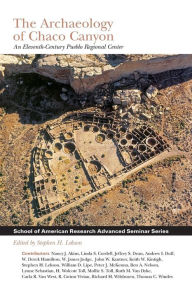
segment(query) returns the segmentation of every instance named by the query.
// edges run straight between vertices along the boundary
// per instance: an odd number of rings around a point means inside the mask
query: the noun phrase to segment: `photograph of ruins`
[[[192,226],[192,221],[192,104],[192,55],[148,55],[108,54],[62,55],[19,54],[15,55],[0,55],[0,225],[15,226],[136,226]]]

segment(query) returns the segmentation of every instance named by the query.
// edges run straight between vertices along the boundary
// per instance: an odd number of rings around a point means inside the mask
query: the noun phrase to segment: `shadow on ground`
[[[81,95],[77,95],[70,86],[55,82],[55,81],[49,78],[41,76],[35,73],[23,73],[14,75],[5,78],[5,82],[1,82],[0,91],[0,107],[3,107],[7,113],[18,113],[22,124],[40,124],[52,119],[57,118],[66,112],[83,108],[80,104]],[[110,84],[112,94],[115,89],[141,89],[143,93],[151,84],[156,86],[159,90],[179,84],[192,79],[192,68],[187,68],[183,69],[172,70],[152,75],[148,74],[138,74],[137,77],[133,74],[123,79],[125,81],[118,81]],[[64,88],[69,96],[69,100],[65,102],[59,97],[62,92],[62,88]],[[94,106],[92,94],[88,95],[86,107]],[[125,57],[120,54],[118,55],[107,55],[109,62],[110,57],[117,57],[117,62],[119,58]],[[99,87],[95,89],[98,91]],[[114,59],[112,59],[112,60],[114,64]],[[122,61],[122,59],[118,61]]]

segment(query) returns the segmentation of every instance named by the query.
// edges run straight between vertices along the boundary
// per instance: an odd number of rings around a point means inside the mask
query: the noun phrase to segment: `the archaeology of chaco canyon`
[[[192,155],[191,151],[192,141],[192,55],[131,55],[119,54],[91,55],[0,55],[0,225],[45,226],[73,226],[144,225],[181,226],[192,225]]]

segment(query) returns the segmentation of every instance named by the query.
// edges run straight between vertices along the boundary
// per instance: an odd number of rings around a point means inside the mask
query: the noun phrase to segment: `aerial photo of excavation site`
[[[0,55],[0,226],[110,226],[192,226],[192,90],[192,55],[107,54],[63,55],[19,54],[15,55]]]

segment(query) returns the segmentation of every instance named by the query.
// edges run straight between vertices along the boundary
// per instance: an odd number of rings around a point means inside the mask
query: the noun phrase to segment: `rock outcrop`
[[[105,83],[113,82],[134,73],[136,78],[138,73],[146,73],[153,74],[163,72],[169,70],[181,69],[189,67],[192,67],[192,55],[126,55],[122,54],[114,55],[94,55],[90,54],[90,55],[15,55],[0,55],[0,80],[3,80],[4,75],[9,75],[13,73],[36,73],[50,78],[60,83],[69,84],[74,89],[76,93],[80,94],[93,91],[96,87]]]

